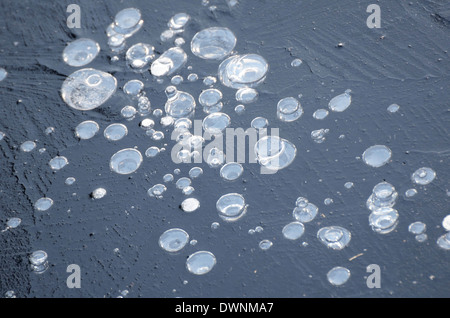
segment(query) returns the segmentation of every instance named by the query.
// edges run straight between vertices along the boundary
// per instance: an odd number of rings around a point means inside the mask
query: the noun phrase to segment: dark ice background
[[[0,144],[0,222],[3,228],[8,217],[19,216],[24,222],[16,229],[0,234],[0,295],[11,289],[20,297],[116,297],[126,288],[132,297],[450,297],[450,254],[436,246],[436,239],[445,232],[440,223],[449,212],[449,88],[450,8],[447,1],[342,0],[338,1],[242,1],[231,10],[225,1],[210,0],[218,8],[213,13],[198,0],[72,1],[26,1],[0,0],[0,65],[10,73],[0,84],[0,130],[7,134]],[[128,46],[140,42],[151,43],[160,54],[171,46],[171,42],[162,43],[159,37],[170,17],[179,12],[187,12],[192,18],[183,34],[188,61],[200,78],[196,83],[187,82],[188,69],[180,71],[186,81],[179,87],[196,97],[205,87],[201,81],[206,75],[216,75],[218,63],[199,59],[190,52],[189,41],[195,33],[208,26],[229,27],[237,36],[236,52],[257,53],[268,59],[270,71],[264,83],[258,87],[259,101],[247,106],[244,116],[235,115],[234,90],[215,85],[224,92],[224,111],[232,117],[232,127],[249,127],[253,117],[262,116],[298,147],[298,154],[292,165],[274,175],[260,175],[258,164],[245,165],[243,177],[232,184],[219,178],[218,171],[203,164],[204,176],[193,180],[194,194],[201,202],[201,208],[193,214],[183,213],[178,207],[185,196],[170,183],[162,201],[148,197],[145,191],[177,167],[185,177],[193,165],[176,165],[169,159],[171,146],[170,134],[166,132],[167,151],[154,158],[146,158],[138,171],[126,177],[109,171],[109,160],[112,154],[123,148],[137,146],[142,153],[152,144],[161,147],[164,143],[152,141],[137,125],[138,119],[128,123],[120,117],[120,108],[131,103],[120,89],[126,81],[136,78],[143,80],[153,108],[162,108],[165,102],[163,90],[170,80],[158,85],[150,74],[136,74],[126,68],[123,60],[110,64],[105,29],[120,9],[137,6],[142,12],[145,26],[127,42]],[[59,91],[63,80],[75,70],[62,61],[61,54],[66,44],[82,36],[97,40],[103,50],[89,67],[109,72],[118,79],[118,92],[104,105],[92,111],[82,112],[69,108],[62,100]],[[374,185],[384,180],[392,183],[400,193],[396,207],[400,214],[400,222],[395,232],[385,235],[375,234],[369,226],[365,202]],[[299,241],[287,241],[281,234],[282,227],[291,221],[295,199],[301,195],[318,205],[320,215],[306,226],[306,233]],[[244,194],[249,207],[247,215],[236,223],[220,222],[215,207],[216,199],[229,191]],[[328,249],[316,239],[317,229],[331,225],[341,225],[352,232],[351,244],[340,252]],[[158,239],[162,232],[173,227],[184,228],[198,244],[189,246],[172,256],[158,247]],[[186,257],[199,249],[214,252],[218,262],[211,272],[202,276],[191,275],[185,268]],[[276,119],[276,103],[280,98],[300,95],[305,114],[293,123],[282,123]],[[370,168],[357,158],[368,146],[385,143],[393,151],[392,162],[380,168]],[[326,108],[329,100],[347,89],[352,89],[352,104],[344,113],[332,113],[323,121],[312,119],[312,113],[319,108]],[[417,186],[418,194],[409,200],[404,197],[405,190],[412,188],[411,173],[423,166],[429,166],[437,172],[437,178],[428,186]],[[41,276],[28,270],[28,254],[40,248],[48,252],[50,269]],[[97,121],[102,129],[92,140],[78,141],[74,136],[74,126],[88,118]],[[128,136],[118,142],[108,142],[102,135],[104,127],[114,122],[125,122],[130,130]],[[352,276],[345,285],[336,288],[327,282],[326,273],[334,266],[348,267]],[[79,264],[82,270],[81,289],[66,288],[66,269],[69,264]],[[366,285],[366,267],[369,263],[381,266],[381,289],[369,289]],[[81,5],[81,29],[68,29],[66,8],[71,2]],[[366,8],[371,2],[381,6],[381,29],[368,29]],[[419,244],[406,228],[413,221],[426,222],[428,241]],[[71,164],[55,174],[50,169],[47,162],[56,155],[65,155]],[[33,203],[45,194],[56,202],[47,212],[34,212]],[[310,137],[310,131],[327,127],[331,130],[324,144],[315,144]],[[109,191],[105,198],[93,201],[88,194],[100,185]],[[36,140],[37,147],[32,153],[22,153],[18,147],[25,140]],[[273,247],[267,251],[259,250],[258,243],[263,239],[273,240]],[[398,113],[390,114],[385,110],[392,102],[401,105]],[[264,232],[249,236],[248,230],[260,224]],[[299,69],[289,66],[294,57],[304,60]],[[78,181],[70,187],[63,183],[70,175]],[[57,129],[47,137],[43,129],[51,125]],[[215,221],[222,223],[219,229],[211,231],[210,224]],[[323,200],[328,197],[335,199],[333,204],[325,207]],[[343,184],[348,181],[354,182],[354,188],[347,190]],[[42,146],[48,150],[42,154],[37,151]],[[351,257],[359,253],[363,255],[351,261]],[[200,107],[195,118],[202,118]],[[112,251],[120,248],[119,256]]]

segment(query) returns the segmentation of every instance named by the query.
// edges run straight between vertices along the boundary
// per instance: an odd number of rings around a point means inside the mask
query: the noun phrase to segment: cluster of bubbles
[[[427,241],[427,234],[425,234],[426,228],[426,224],[422,222],[418,221],[416,222],[414,222],[409,225],[408,230],[411,233],[415,235],[415,239],[419,242],[424,242],[426,239]]]
[[[248,230],[248,234],[252,235],[256,233],[262,233],[264,230],[262,226],[256,226],[255,228],[251,229]]]
[[[186,42],[181,36],[191,17],[185,13],[178,13],[170,19],[159,38],[165,43],[175,37],[172,46],[159,55],[150,43],[137,43],[127,49],[126,40],[140,30],[144,23],[140,10],[136,8],[127,8],[118,12],[106,30],[108,45],[115,56],[111,57],[112,62],[119,61],[119,54],[124,53],[127,68],[136,73],[150,72],[161,85],[165,76],[171,76],[170,83],[164,90],[167,99],[163,108],[153,110],[153,119],[148,117],[151,113],[151,103],[144,90],[144,83],[136,78],[124,83],[122,90],[138,106],[125,105],[119,114],[128,121],[134,120],[136,115],[144,117],[138,123],[146,135],[157,141],[164,139],[164,132],[155,130],[158,123],[164,128],[173,127],[177,144],[183,147],[176,155],[180,162],[189,162],[201,154],[205,141],[201,136],[190,133],[197,100],[189,93],[176,88],[185,80],[177,72],[185,66],[189,55],[181,48]],[[222,92],[214,86],[219,83],[236,91],[234,95],[238,105],[233,109],[238,114],[242,114],[248,104],[255,103],[259,97],[257,87],[264,82],[269,70],[269,64],[261,55],[253,53],[238,54],[234,51],[237,41],[235,34],[227,27],[208,27],[196,33],[190,43],[190,50],[196,58],[218,62],[217,77],[210,75],[202,79],[206,88],[198,95],[198,102],[202,107],[205,114],[202,123],[203,131],[214,136],[221,135],[231,124],[231,117],[223,111],[224,104]],[[118,82],[113,75],[93,68],[83,68],[75,71],[66,78],[61,87],[61,97],[69,107],[81,111],[89,111],[101,106],[115,94]],[[366,204],[371,213],[369,217],[369,224],[376,233],[386,234],[394,230],[398,223],[398,213],[393,207],[398,196],[393,186],[385,181],[375,186]],[[294,161],[298,150],[292,142],[277,136],[264,136],[258,140],[253,149],[261,169],[273,172],[286,168]],[[298,197],[292,213],[294,219],[282,228],[281,233],[286,240],[298,240],[305,232],[305,224],[314,220],[318,213],[318,207],[303,197]],[[68,44],[62,53],[63,61],[71,67],[85,67],[97,57],[100,51],[100,45],[91,39],[81,38]],[[228,193],[221,196],[216,203],[218,217],[225,222],[239,221],[247,212],[248,206],[243,195],[238,193]],[[143,161],[142,153],[135,147],[118,150],[112,155],[109,162],[110,170],[120,175],[132,174],[139,169]],[[209,152],[205,162],[212,168],[220,168],[219,176],[226,181],[235,181],[242,176],[245,168],[238,162],[225,162],[225,154],[215,146]],[[319,229],[317,233],[318,240],[327,247],[334,250],[343,250],[351,240],[351,232],[340,226],[327,226]],[[189,234],[181,228],[171,228],[160,235],[159,246],[168,253],[176,253],[182,250],[190,240]],[[191,274],[202,275],[211,271],[217,261],[213,253],[206,251],[197,251],[186,259],[186,268]],[[276,117],[283,122],[297,121],[305,112],[298,98],[284,97],[276,104]],[[378,168],[389,162],[393,152],[385,145],[375,145],[365,149],[362,158],[366,165]],[[352,103],[351,89],[343,93],[334,97],[328,102],[328,109],[317,109],[313,115],[313,119],[324,120],[330,112],[344,112]],[[100,127],[94,120],[86,120],[75,126],[75,137],[81,140],[91,139],[100,132]],[[204,171],[199,167],[193,167],[189,172],[189,177],[178,178],[174,185],[185,195],[191,195],[194,191],[191,180],[202,175]],[[128,135],[128,127],[121,123],[112,123],[104,129],[103,134],[106,140],[114,142],[122,139]],[[43,251],[34,251],[29,258],[32,270],[37,273],[44,273],[48,267],[47,253]],[[350,277],[350,271],[343,267],[335,267],[327,273],[328,282],[336,286],[344,284]],[[424,167],[414,172],[410,178],[415,184],[426,185],[433,181],[437,174],[430,168]],[[426,240],[426,225],[421,222],[413,222],[408,229],[421,242]],[[190,197],[183,200],[180,205],[182,212],[191,213],[200,208],[200,200]],[[159,182],[146,191],[150,197],[161,199],[168,188]],[[34,208],[38,211],[46,211],[52,207],[54,201],[46,196],[35,201]],[[48,162],[52,170],[57,171],[65,167],[69,161],[63,156],[56,156]],[[330,130],[323,128],[311,131],[311,138],[316,143],[323,143]],[[269,126],[268,119],[258,116],[252,120],[250,127],[261,130]],[[450,250],[450,232],[438,238],[437,243],[442,249]],[[145,151],[145,158],[153,158],[166,149],[152,146]],[[22,152],[32,152],[36,147],[36,142],[28,140],[19,145]],[[91,193],[92,199],[102,199],[108,192],[103,188],[96,188]],[[9,218],[5,231],[18,227],[21,223],[21,218]],[[266,239],[259,242],[259,249],[268,250],[274,243]],[[166,184],[175,180],[173,174],[165,174],[162,181]],[[450,231],[450,215],[443,219],[444,230]],[[299,59],[293,59],[291,67],[299,67],[303,62]],[[192,82],[198,80],[198,74],[192,73],[186,78]],[[393,104],[388,107],[390,113],[397,112],[400,106]],[[259,226],[249,230],[250,234],[262,232],[263,228]],[[64,183],[71,186],[77,179],[69,176]],[[405,195],[409,198],[418,192],[411,188]],[[8,73],[0,67],[0,82]],[[353,188],[353,182],[347,182],[344,186],[348,189]],[[212,222],[211,229],[217,229],[220,223]],[[230,7],[234,7],[238,1],[228,0]],[[328,197],[324,202],[328,206],[334,201]],[[190,244],[195,245],[197,241],[191,239]],[[47,135],[55,130],[49,128]],[[0,133],[0,141],[5,134]],[[176,168],[175,175],[181,172]]]
[[[324,227],[320,229],[317,233],[317,237],[321,243],[330,248],[334,250],[340,250],[346,247],[349,243],[351,239],[351,232],[346,229],[340,226],[327,226],[329,227]]]
[[[313,130],[311,133],[311,137],[314,142],[318,143],[322,143],[325,141],[326,137],[326,136],[329,132],[329,129],[325,129],[321,128],[323,129]]]
[[[48,268],[49,267],[48,262],[48,256],[46,252],[42,250],[37,250],[32,253],[29,257],[29,263],[30,261],[32,271],[38,274],[41,274],[45,272]]]
[[[208,114],[221,111],[222,107],[223,107],[223,103],[221,102],[223,95],[221,91],[215,88],[209,88],[207,89],[202,91],[199,96],[198,99],[201,106],[203,106],[203,111]]]
[[[178,228],[173,228],[162,233],[159,239],[159,246],[164,250],[170,253],[176,253],[182,250],[186,246],[189,241],[189,234],[182,229]],[[196,275],[202,275],[207,273],[212,270],[216,263],[216,258],[211,252],[207,251],[197,251],[189,256],[186,261],[186,267],[189,272]],[[195,245],[194,240],[190,242]]]
[[[399,214],[393,207],[397,201],[398,194],[394,186],[387,182],[381,182],[374,186],[372,193],[366,202],[366,206],[372,212],[369,216],[369,224],[374,232],[381,234],[386,234],[392,232],[398,224]]]
[[[300,221],[298,222],[306,223],[310,222],[314,220],[318,213],[318,207],[314,204],[310,202],[306,198],[302,197],[298,197],[295,203],[295,207],[292,213],[295,220]]]
[[[140,10],[136,8],[127,8],[120,11],[116,14],[113,22],[107,27],[106,32],[108,39],[108,44],[110,48],[113,52],[118,53],[122,52],[126,47],[126,39],[132,36],[142,28],[144,22],[141,14]]]

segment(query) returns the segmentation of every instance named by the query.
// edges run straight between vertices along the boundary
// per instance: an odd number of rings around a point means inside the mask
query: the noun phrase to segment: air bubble
[[[70,43],[66,46],[63,52],[63,61],[69,65],[75,67],[79,67],[84,66],[88,64],[94,60],[100,51],[100,47],[98,43],[90,39],[85,38],[81,38]]]
[[[173,86],[170,86],[166,88],[165,92],[168,99],[165,105],[165,109],[166,113],[176,119],[181,118],[186,118],[192,116],[194,113],[196,104],[194,98],[190,94],[185,92],[179,91]]]
[[[2,81],[7,77],[8,73],[4,68],[0,68],[0,81]]]
[[[192,212],[196,211],[200,206],[200,201],[195,198],[186,198],[181,204],[181,209],[185,212],[191,213]]]
[[[142,129],[147,130],[152,129],[154,127],[155,123],[152,119],[148,118],[146,118],[142,120],[139,125]]]
[[[301,117],[303,113],[303,109],[300,103],[296,98],[292,97],[287,97],[280,100],[277,105],[277,118],[284,122],[291,122],[296,120]]]
[[[93,137],[98,133],[99,129],[100,129],[98,124],[94,121],[89,120],[81,123],[75,128],[75,136],[80,139],[85,140],[89,139]]]
[[[122,117],[130,120],[134,118],[137,112],[137,109],[136,111],[135,107],[129,105],[124,107],[121,110],[121,115]]]
[[[390,104],[392,105],[388,106],[387,110],[389,111],[387,112],[393,113],[397,112],[399,110],[400,106],[396,104]]]
[[[160,199],[162,198],[164,193],[167,189],[163,184],[157,184],[153,186],[147,191],[147,193],[150,197],[154,197],[158,199]]]
[[[199,96],[199,102],[202,106],[206,107],[210,107],[215,105],[221,101],[222,97],[222,92],[217,89],[210,88],[212,89],[209,89],[203,90]]]
[[[73,185],[76,181],[76,178],[72,177],[68,177],[67,179],[66,177],[65,184],[71,186],[69,185]]]
[[[235,97],[236,101],[241,102],[239,103],[247,104],[252,103],[256,101],[259,95],[259,94],[255,89],[247,87],[243,87],[245,88],[241,88],[236,92]]]
[[[416,242],[417,240],[420,244],[421,243],[427,240],[428,238],[427,234],[423,233],[415,236]]]
[[[411,233],[417,235],[424,233],[426,230],[426,224],[422,222],[418,221],[419,222],[414,222],[409,225],[408,230]]]
[[[175,72],[179,69],[185,64],[187,60],[187,56],[183,49],[179,47],[172,47],[166,51],[151,64],[151,74],[155,76],[160,77],[173,74]]]
[[[35,202],[34,207],[37,211],[47,211],[53,205],[53,201],[52,199],[47,197],[44,197],[39,199]]]
[[[349,243],[351,239],[351,233],[346,229],[342,227],[338,226],[331,226],[327,227],[322,227],[317,233],[317,238],[325,245],[329,248],[336,250],[341,250],[346,247]]]
[[[220,176],[225,180],[229,181],[233,181],[239,178],[242,174],[244,169],[243,168],[241,164],[235,162],[231,162],[226,164],[220,169]]]
[[[271,248],[273,244],[272,241],[266,239],[259,242],[259,248],[262,250],[267,250]]]
[[[350,106],[351,102],[351,96],[350,94],[351,90],[346,90],[345,93],[336,96],[330,100],[329,105],[329,109],[335,112],[342,112],[344,111]]]
[[[177,75],[173,76],[171,80],[171,84],[176,85],[178,85],[182,83],[184,79],[183,78],[181,75]]]
[[[448,215],[443,219],[442,224],[443,228],[447,231],[450,231],[450,215]]]
[[[215,84],[217,81],[216,77],[212,76],[208,76],[204,78],[203,83],[203,84],[207,86],[211,86]]]
[[[374,232],[381,234],[387,234],[393,231],[396,227],[398,223],[398,218],[399,216],[398,211],[390,207],[383,207],[375,210],[369,215],[369,224]]]
[[[297,58],[295,59],[291,62],[291,66],[294,67],[298,67],[303,63],[301,59]]]
[[[49,165],[52,170],[57,171],[63,168],[69,163],[67,158],[63,156],[56,156],[49,161]]]
[[[189,236],[187,232],[181,229],[177,228],[173,228],[166,231],[160,236],[159,241],[159,246],[164,250],[172,253],[177,252],[184,248],[189,240]]]
[[[174,176],[171,174],[165,174],[163,177],[163,181],[167,183],[168,182],[172,182],[174,180]]]
[[[168,23],[168,27],[175,30],[179,30],[183,29],[190,19],[190,17],[188,14],[184,13],[180,13],[176,14],[170,19]]]
[[[104,131],[104,136],[107,140],[114,141],[118,141],[125,137],[128,133],[128,130],[126,126],[117,122],[106,127]]]
[[[159,154],[160,150],[158,147],[152,146],[153,147],[149,147],[146,151],[145,154],[146,157],[150,158],[154,157]]]
[[[124,84],[123,90],[126,94],[134,98],[136,98],[140,96],[143,91],[144,87],[144,83],[142,81],[138,80],[131,80]]]
[[[212,168],[216,168],[224,164],[225,160],[225,153],[216,147],[215,147],[210,150],[206,159],[206,163]]]
[[[102,188],[98,188],[96,189],[91,193],[91,197],[94,199],[100,199],[104,197],[107,193],[106,189]]]
[[[176,183],[176,187],[181,190],[191,185],[191,181],[190,179],[186,177],[181,177],[183,178],[178,179]]]
[[[300,222],[292,222],[288,224],[282,229],[282,233],[285,238],[291,240],[296,240],[301,237],[304,233],[305,229],[304,225]]]
[[[113,28],[115,32],[122,34],[127,37],[129,37],[135,33],[141,28],[143,24],[143,20],[141,18],[141,13],[139,9],[135,8],[127,8],[118,12],[115,17],[114,22]]]
[[[205,117],[202,124],[204,131],[212,135],[218,135],[222,133],[230,124],[230,118],[227,114],[219,112],[215,112]]]
[[[247,54],[243,55],[235,55],[228,58],[221,63],[218,70],[219,78],[223,85],[233,88],[255,87],[264,81],[269,68],[267,61],[259,55],[255,54]]]
[[[322,143],[324,142],[326,138],[326,134],[330,133],[329,132],[329,129],[319,129],[311,132],[311,137],[314,142],[318,143]]]
[[[30,152],[36,148],[36,143],[32,141],[24,141],[20,146],[20,150],[24,152]]]
[[[117,152],[111,157],[110,162],[110,167],[112,171],[121,174],[130,174],[136,171],[140,166],[143,160],[141,153],[137,150],[132,148],[127,148],[121,150]]]
[[[162,42],[166,42],[170,40],[170,39],[174,37],[175,33],[173,30],[169,29],[165,30],[161,33],[160,38]]]
[[[223,27],[212,27],[200,31],[193,36],[191,43],[191,50],[193,54],[203,59],[211,59],[220,60],[230,54],[234,48],[236,44],[236,38],[233,32],[227,28]]]
[[[347,282],[351,275],[350,271],[346,268],[337,266],[331,269],[327,274],[327,278],[330,284],[334,285],[335,286],[339,286],[344,284]]]
[[[412,197],[416,195],[418,193],[416,189],[409,189],[405,192],[405,196],[408,198]]]
[[[215,256],[211,252],[205,251],[199,251],[190,255],[186,262],[186,267],[189,272],[196,275],[203,275],[211,271],[217,262]]]
[[[237,193],[230,193],[220,197],[216,203],[216,207],[219,213],[219,216],[225,221],[229,222],[233,222],[238,220],[244,216],[246,212],[246,208],[245,200],[243,196]]]
[[[185,44],[185,40],[183,38],[179,37],[174,40],[174,44],[175,46],[180,47]]]
[[[412,174],[411,178],[414,183],[421,185],[426,185],[430,183],[434,180],[436,176],[436,172],[432,169],[428,167],[423,167],[418,169]]]
[[[345,188],[347,189],[351,189],[354,185],[354,183],[352,182],[346,182],[344,185]]]
[[[366,207],[370,210],[374,210],[381,207],[392,207],[394,206],[398,196],[398,194],[394,186],[387,182],[381,182],[374,186],[373,190],[371,195],[366,202]]]
[[[188,75],[187,80],[190,82],[194,82],[198,80],[198,75],[196,73],[192,73]]]
[[[391,158],[392,154],[391,150],[386,146],[384,145],[375,145],[370,147],[365,150],[362,156],[364,162],[369,166],[377,168],[382,166],[389,162]]]
[[[211,229],[215,230],[219,228],[220,226],[221,225],[217,222],[213,222],[211,225]]]
[[[48,260],[48,255],[45,251],[39,250],[34,252],[29,256],[29,260],[31,264],[31,269],[36,273],[40,274],[44,272],[48,269],[48,263],[47,258]]]
[[[144,43],[137,43],[129,48],[126,53],[126,59],[127,63],[134,71],[141,72],[148,70],[151,60],[155,57],[154,51],[154,47],[148,44]]]
[[[239,105],[237,105],[234,110],[238,115],[239,115],[243,114],[245,110],[245,106],[241,104]]]
[[[108,100],[113,95],[116,90],[117,84],[117,80],[111,75],[105,72],[90,68],[86,68],[77,71],[71,74],[64,82],[61,89],[61,94],[64,101],[71,107],[75,109],[85,111],[94,109],[98,107]]]
[[[309,202],[306,198],[300,197],[298,198],[297,199],[296,206],[293,211],[293,217],[298,221],[304,223],[311,222],[317,216],[318,212],[318,207],[315,205]]]
[[[285,139],[283,139],[277,136],[266,136],[259,139],[257,143],[255,144],[254,149],[257,159],[259,163],[263,168],[268,170],[272,172],[280,170],[290,165],[293,161],[295,159],[297,150],[294,144]]]
[[[316,110],[313,114],[313,118],[318,119],[316,120],[321,120],[325,119],[328,115],[329,114],[328,110],[324,109],[320,109]]]
[[[449,232],[445,234],[444,234],[438,238],[437,243],[437,245],[441,248],[445,250],[450,250],[450,232]]]
[[[191,168],[189,172],[189,176],[192,178],[197,178],[203,174],[203,170],[199,167],[194,167],[192,168]]]

